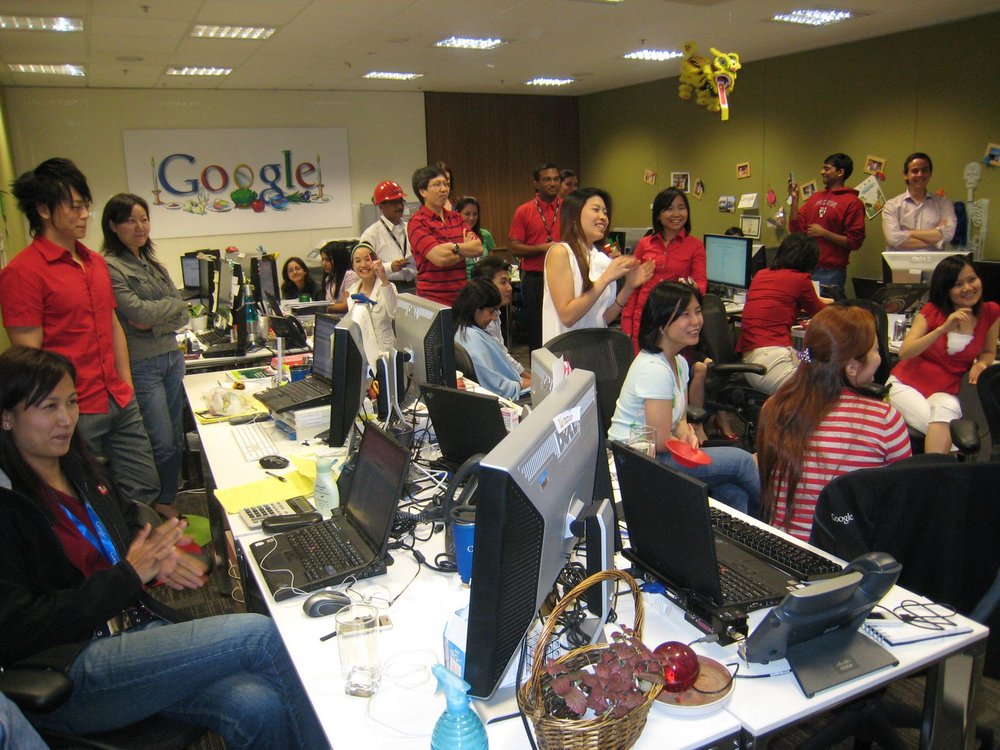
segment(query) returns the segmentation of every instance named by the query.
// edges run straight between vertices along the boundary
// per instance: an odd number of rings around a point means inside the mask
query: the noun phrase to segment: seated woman
[[[763,376],[748,373],[746,377],[751,386],[767,393],[774,393],[783,382],[793,375],[799,364],[791,338],[791,328],[801,310],[812,316],[834,300],[818,297],[810,277],[819,260],[819,247],[816,240],[801,233],[793,233],[784,239],[771,266],[758,272],[751,281],[743,311],[737,351],[742,353],[744,363],[761,364],[768,370]]]
[[[965,256],[958,254],[942,259],[932,273],[928,301],[918,312],[900,347],[899,362],[886,383],[891,384],[890,402],[901,413],[907,424],[925,434],[925,452],[947,453],[951,450],[950,421],[962,417],[958,394],[962,378],[967,371],[970,384],[975,385],[981,372],[995,361],[1000,317],[1000,306],[993,302],[982,303],[982,282]]]
[[[395,285],[389,281],[383,264],[379,261],[371,244],[362,240],[355,248],[352,254],[353,273],[356,280],[346,291],[348,312],[361,328],[369,364],[373,367],[378,354],[395,347],[395,337],[393,324],[397,303],[397,291]],[[356,299],[356,295],[363,295],[363,300]]]
[[[318,292],[317,299],[331,302],[326,312],[334,314],[344,314],[348,309],[348,287],[356,283],[357,278],[352,268],[352,253],[338,241],[327,242],[320,250],[323,270],[322,284]]]
[[[467,351],[474,364],[479,384],[490,391],[511,400],[516,400],[520,397],[521,377],[510,363],[506,352],[485,329],[491,321],[497,317],[501,299],[500,293],[490,281],[479,278],[468,282],[459,293],[452,308],[453,321],[456,328],[455,341]]]
[[[311,300],[315,300],[320,291],[317,287],[316,282],[311,278],[307,265],[301,258],[292,256],[284,263],[282,271],[281,298],[289,300],[299,300],[304,296]]]
[[[606,327],[620,315],[631,294],[651,277],[654,266],[653,260],[641,263],[628,254],[611,259],[596,246],[602,242],[610,225],[611,199],[605,191],[595,188],[584,188],[569,194],[564,200],[560,214],[560,221],[562,241],[551,246],[545,258],[543,306],[542,311],[543,343],[568,330]],[[625,278],[624,288],[618,291],[616,281]]]
[[[655,427],[657,447],[662,449],[666,441],[675,438],[696,448],[700,445],[693,428],[686,420],[687,391],[689,372],[687,361],[680,355],[681,350],[697,343],[702,326],[701,295],[697,288],[680,282],[666,281],[655,286],[648,297],[641,314],[639,341],[641,349],[629,369],[619,396],[608,437],[623,442],[629,439],[633,427]],[[711,496],[743,512],[756,513],[759,501],[760,485],[756,463],[749,453],[737,447],[710,447],[703,450],[713,459],[710,464],[692,468],[681,466],[668,452],[657,450],[658,460],[707,484]]]
[[[871,383],[881,360],[878,352],[874,317],[864,308],[832,305],[818,312],[806,330],[800,366],[763,406],[757,438],[758,458],[763,487],[762,519],[807,542],[811,532],[816,502],[822,489],[837,476],[859,469],[880,467],[912,455],[906,427],[898,412],[882,400],[860,393],[856,388]]]
[[[16,345],[0,355],[0,466],[13,485],[0,493],[0,667],[21,663],[64,670],[76,685],[67,702],[53,712],[29,716],[37,726],[80,735],[126,726],[157,713],[216,731],[230,748],[309,748],[329,746],[271,619],[248,613],[191,620],[150,598],[144,587],[158,580],[176,589],[201,587],[206,581],[204,564],[176,549],[187,522],[173,517],[154,529],[138,521],[136,504],[121,497],[100,464],[93,459],[75,431],[79,412],[72,364],[61,355]]]

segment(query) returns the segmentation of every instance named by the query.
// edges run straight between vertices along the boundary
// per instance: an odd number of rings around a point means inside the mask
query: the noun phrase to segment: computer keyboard
[[[268,431],[259,423],[250,423],[245,425],[231,426],[231,430],[235,441],[246,462],[256,461],[266,455],[278,453],[277,449]]]
[[[261,391],[254,394],[255,398],[267,407],[271,412],[280,412],[296,409],[308,408],[329,403],[331,396],[331,388],[327,383],[311,376],[299,381],[295,381]]]
[[[832,577],[842,573],[842,567],[826,558],[810,551],[767,530],[746,522],[716,508],[711,508],[712,527],[731,541],[766,558],[770,563],[803,581],[809,581]]]
[[[219,344],[231,342],[231,331],[228,329],[222,329],[210,328],[194,333],[203,346],[209,346]]]
[[[720,583],[724,604],[735,602],[759,602],[766,606],[776,604],[783,597],[774,595],[773,591],[760,583],[728,566],[719,564]]]
[[[287,539],[292,548],[296,552],[310,582],[329,577],[362,565],[364,561],[356,550],[350,545],[336,521],[331,520],[288,532]]]

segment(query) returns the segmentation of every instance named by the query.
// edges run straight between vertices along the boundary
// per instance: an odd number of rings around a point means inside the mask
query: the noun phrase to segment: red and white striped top
[[[787,489],[784,481],[779,486],[772,524],[805,541],[809,539],[818,497],[823,488],[836,477],[851,471],[864,468],[877,468],[910,456],[911,448],[906,426],[900,414],[887,403],[857,394],[845,389],[835,407],[823,420],[811,436],[804,461],[802,475],[796,490],[790,528],[785,529],[785,498]]]

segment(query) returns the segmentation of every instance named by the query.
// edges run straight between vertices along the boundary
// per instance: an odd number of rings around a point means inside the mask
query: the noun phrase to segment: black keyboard
[[[219,344],[231,342],[231,331],[228,329],[221,329],[211,328],[205,330],[196,332],[196,337],[203,346],[209,346]]]
[[[753,579],[744,575],[725,565],[719,565],[720,578],[720,585],[724,604],[739,602],[759,602],[763,606],[769,606],[778,602],[783,596],[775,596],[774,592]]]
[[[299,409],[322,405],[329,402],[331,398],[331,387],[324,382],[310,376],[302,380],[267,389],[254,394],[255,398],[272,411],[281,412],[293,409]]]
[[[712,526],[732,542],[765,558],[772,564],[803,581],[810,581],[833,577],[842,573],[842,566],[762,528],[746,522],[716,508],[711,508]]]
[[[359,566],[365,562],[345,537],[342,529],[334,519],[288,532],[287,539],[291,547],[297,554],[306,574],[307,583],[330,577]]]

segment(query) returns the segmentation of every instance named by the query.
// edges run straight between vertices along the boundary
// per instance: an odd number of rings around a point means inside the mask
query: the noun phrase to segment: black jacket
[[[89,479],[80,466],[67,461],[64,470],[81,497],[86,497],[106,527],[122,559],[115,566],[86,578],[69,560],[46,514],[15,487],[11,490],[0,488],[0,667],[22,662],[57,668],[66,668],[90,640],[96,627],[140,600],[156,613],[171,621],[186,619],[146,595],[139,577],[125,558],[129,544],[141,525],[134,504],[122,499],[110,483],[103,494]]]

